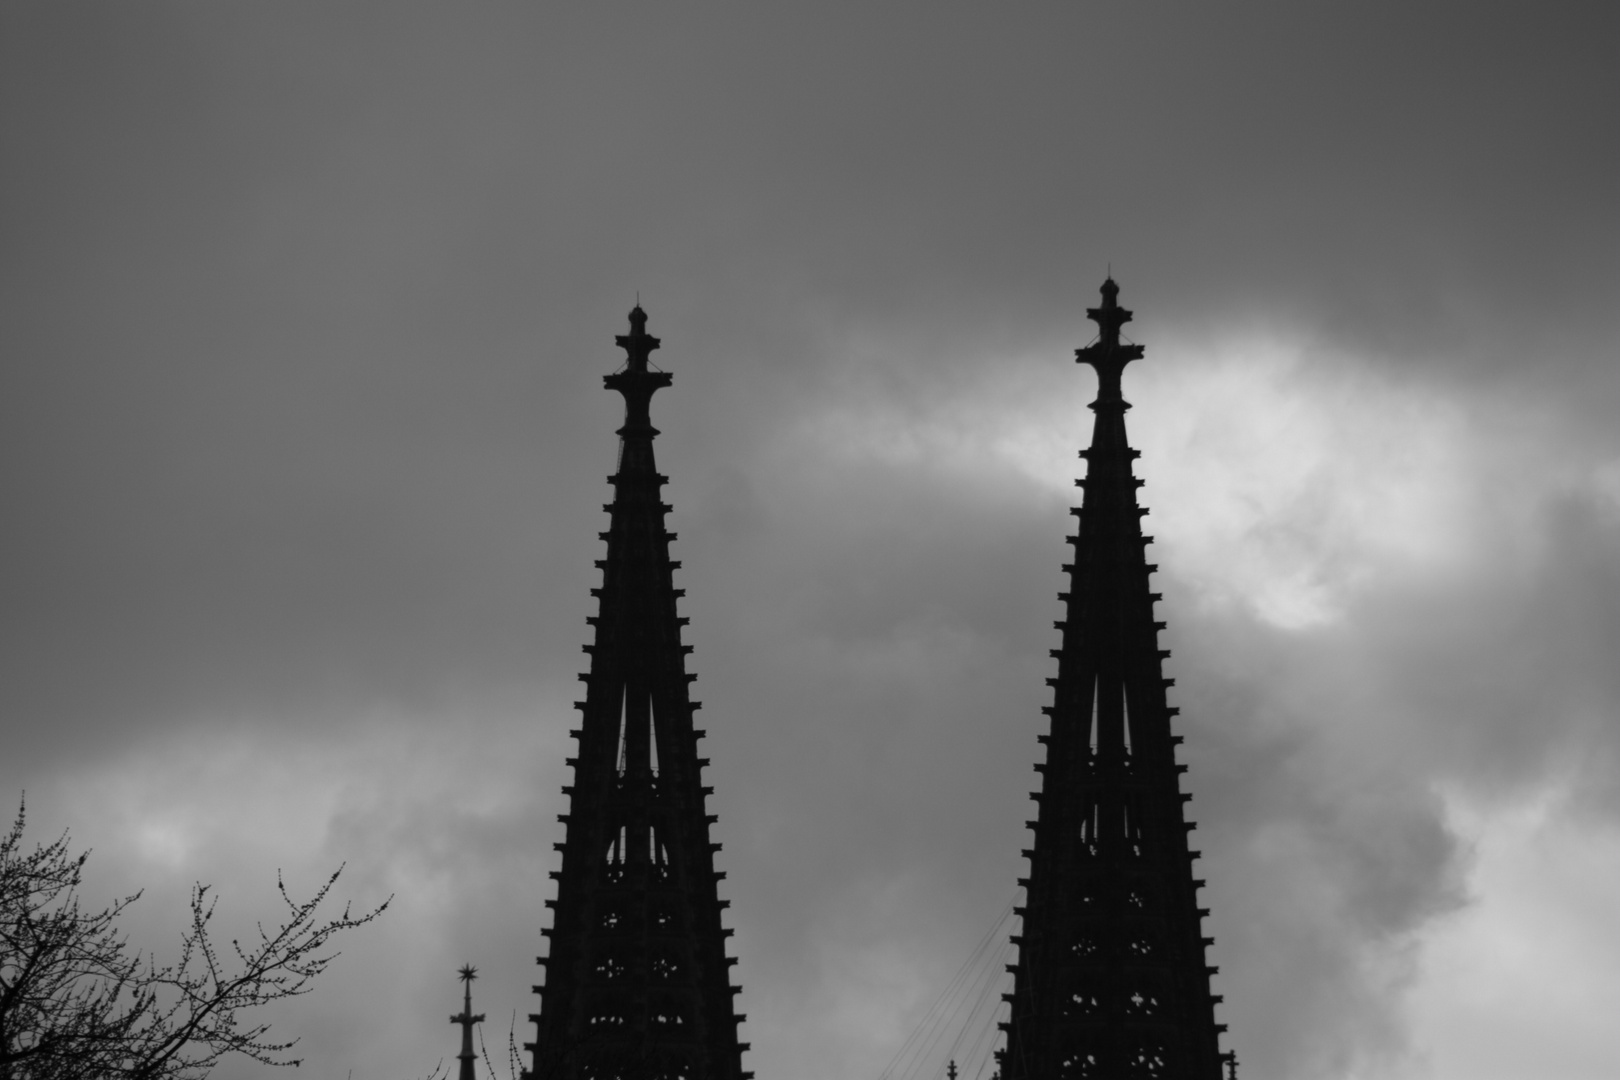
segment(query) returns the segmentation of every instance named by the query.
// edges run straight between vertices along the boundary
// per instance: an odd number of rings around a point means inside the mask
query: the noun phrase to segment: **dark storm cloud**
[[[986,399],[1011,409],[1073,394],[1062,455],[1084,438],[1084,375],[1030,376],[1090,334],[1081,312],[1110,260],[1147,343],[1280,326],[1329,375],[1348,367],[1458,400],[1510,401],[1570,437],[1572,469],[1612,459],[1620,253],[1617,17],[1602,5],[889,7],[295,8],[12,6],[0,13],[0,499],[0,685],[10,786],[120,773],[138,795],[189,742],[336,760],[303,782],[333,796],[318,855],[356,860],[358,886],[422,894],[409,926],[422,969],[379,946],[347,1001],[385,970],[399,1015],[434,1015],[433,977],[473,947],[526,958],[541,909],[492,871],[544,858],[560,774],[546,751],[567,725],[619,407],[597,382],[638,288],[677,382],[656,401],[716,785],[760,1073],[870,1069],[871,1041],[828,1059],[847,958],[892,945],[896,980],[949,968],[999,910],[1016,874],[1067,520],[1062,502],[968,438]],[[1548,481],[1522,484],[1540,554],[1495,553],[1489,574],[1358,598],[1338,630],[1293,634],[1167,586],[1230,1020],[1253,1075],[1326,1075],[1399,1049],[1403,951],[1458,898],[1466,860],[1434,791],[1443,782],[1499,794],[1532,786],[1575,758],[1605,807],[1615,760],[1615,522],[1585,479],[1554,499]],[[349,1025],[319,1036],[336,1061],[435,1041],[348,1006]],[[863,427],[880,420],[897,438],[959,413],[968,449],[941,466],[938,437],[895,449]],[[535,714],[534,780],[488,744],[512,743]],[[514,999],[532,975],[522,969],[485,986]],[[205,791],[243,765],[221,748]],[[444,760],[443,777],[410,771],[420,757]]]

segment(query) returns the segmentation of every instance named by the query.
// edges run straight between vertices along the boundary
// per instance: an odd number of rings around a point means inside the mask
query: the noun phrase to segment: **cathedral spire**
[[[1118,305],[1118,287],[1110,277],[1102,286],[1102,304],[1087,313],[1098,325],[1098,338],[1075,356],[1098,371],[1092,443],[1081,455],[1088,463],[1075,536],[1068,591],[1058,595],[1066,608],[1058,659],[1048,733],[1040,737],[1046,751],[1030,850],[1021,926],[1001,1072],[1009,1080],[1151,1077],[1166,1080],[1221,1080],[1222,1057],[1205,951],[1192,860],[1181,794],[1171,718],[1179,711],[1167,704],[1158,631],[1146,547],[1132,462],[1140,455],[1127,440],[1120,373],[1144,348],[1122,340],[1121,329],[1132,313]]]
[[[549,938],[537,1025],[531,1080],[581,1080],[612,1077],[681,1080],[744,1080],[738,1026],[725,943],[717,885],[706,800],[694,713],[683,644],[673,574],[680,564],[670,559],[662,487],[668,481],[656,468],[649,400],[673,379],[649,361],[660,340],[646,333],[647,316],[638,303],[630,314],[630,333],[616,337],[627,358],[603,383],[624,397],[625,408],[610,516],[598,598],[585,690],[570,787],[561,869],[551,875],[558,883]]]

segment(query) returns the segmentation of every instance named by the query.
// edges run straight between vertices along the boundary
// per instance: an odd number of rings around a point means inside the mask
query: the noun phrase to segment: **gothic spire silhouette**
[[[462,1028],[461,1048],[458,1058],[459,1063],[458,1080],[476,1080],[475,1067],[476,1057],[472,1043],[472,1029],[475,1024],[483,1022],[486,1017],[482,1014],[472,1014],[470,1002],[470,984],[476,978],[477,968],[465,964],[457,973],[464,984],[464,1005],[461,1014],[450,1017],[451,1024],[459,1024]]]
[[[610,514],[598,599],[585,691],[570,786],[561,869],[551,875],[558,883],[547,955],[534,1041],[531,1080],[740,1080],[753,1075],[742,1070],[737,1016],[723,929],[713,854],[702,769],[689,686],[681,628],[670,546],[661,491],[668,478],[656,472],[649,400],[673,378],[649,363],[660,340],[646,333],[647,316],[638,303],[630,314],[630,334],[616,337],[628,360],[603,383],[624,397],[625,412]]]
[[[1140,454],[1127,441],[1121,375],[1126,364],[1143,356],[1143,347],[1122,341],[1120,330],[1132,314],[1117,303],[1118,287],[1110,277],[1101,287],[1102,305],[1087,312],[1100,329],[1096,341],[1075,354],[1098,373],[1094,428],[1077,516],[1068,591],[1058,596],[1066,605],[1058,662],[1048,734],[1039,737],[1046,751],[1030,850],[1018,945],[1001,1073],[1008,1080],[1159,1078],[1166,1080],[1221,1080],[1223,1056],[1207,965],[1196,891],[1184,804],[1171,719],[1179,710],[1168,705],[1157,632],[1150,575],[1158,568],[1146,562],[1137,489],[1132,463]]]

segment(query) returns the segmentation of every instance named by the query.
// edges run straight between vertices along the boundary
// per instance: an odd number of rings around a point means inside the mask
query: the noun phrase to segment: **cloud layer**
[[[1206,10],[1150,4],[994,11],[967,5],[456,10],[424,6],[76,11],[16,3],[0,14],[0,645],[1,789],[28,794],[41,835],[71,826],[109,893],[149,885],[135,930],[160,951],[192,878],[218,882],[227,918],[252,919],[281,865],[306,889],[341,861],[354,897],[399,900],[287,1023],[323,1075],[419,1076],[453,1049],[454,967],[479,963],[478,1007],[494,1017],[528,1013],[569,720],[619,416],[599,382],[638,289],[677,382],[654,403],[707,725],[753,1069],[782,1080],[880,1072],[1012,895],[1067,531],[1092,384],[1067,358],[1091,334],[1082,312],[1111,263],[1149,358],[1126,374],[1191,770],[1225,1020],[1248,1077],[1483,1076],[1470,1032],[1520,1015],[1513,1045],[1558,1047],[1566,1078],[1614,1073],[1591,1010],[1535,1011],[1557,986],[1587,1002],[1620,999],[1612,951],[1569,946],[1617,885],[1580,854],[1611,852],[1620,793],[1620,446],[1620,355],[1616,16],[1590,5],[1311,8],[1251,3]],[[1525,884],[1558,873],[1557,896]]]

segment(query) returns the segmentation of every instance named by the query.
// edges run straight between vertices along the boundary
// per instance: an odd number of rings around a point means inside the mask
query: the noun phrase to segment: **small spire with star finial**
[[[475,1067],[476,1055],[473,1050],[472,1041],[472,1026],[485,1020],[484,1014],[472,1014],[470,1002],[470,985],[477,975],[477,969],[470,965],[465,965],[457,972],[464,985],[464,1005],[461,1014],[450,1017],[450,1023],[462,1025],[462,1046],[458,1058],[460,1062],[458,1080],[476,1080]]]

